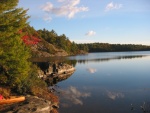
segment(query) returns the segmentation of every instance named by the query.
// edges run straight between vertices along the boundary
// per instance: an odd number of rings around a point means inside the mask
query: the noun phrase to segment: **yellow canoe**
[[[14,103],[21,102],[25,100],[25,97],[23,96],[17,96],[19,97],[15,96],[12,96],[8,99],[4,99],[0,100],[0,105],[5,104],[9,104]]]

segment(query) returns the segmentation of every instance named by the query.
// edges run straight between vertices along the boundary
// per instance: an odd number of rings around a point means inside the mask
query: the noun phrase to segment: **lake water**
[[[58,88],[57,89],[58,93],[57,94],[60,99],[60,104],[59,113],[143,113],[142,107],[147,110],[150,110],[150,52],[106,52],[104,53],[90,53],[87,55],[69,57],[69,60],[75,60],[76,62],[75,66],[76,70],[72,76],[65,80],[60,82],[57,84]],[[150,113],[150,111],[146,112]]]

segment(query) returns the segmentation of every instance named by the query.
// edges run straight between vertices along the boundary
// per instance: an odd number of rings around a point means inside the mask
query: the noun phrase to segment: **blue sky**
[[[25,9],[29,9],[28,14],[30,17],[29,21],[31,26],[32,26],[37,30],[45,28],[48,30],[55,30],[58,35],[65,34],[71,41],[75,41],[77,43],[82,43],[101,42],[105,43],[135,44],[141,44],[150,45],[150,0],[19,0],[19,7],[23,7]]]

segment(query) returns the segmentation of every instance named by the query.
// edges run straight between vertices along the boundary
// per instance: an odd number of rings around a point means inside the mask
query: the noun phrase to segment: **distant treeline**
[[[127,51],[148,51],[150,50],[150,46],[142,45],[128,44],[116,44],[102,43],[86,43],[84,44],[78,44],[78,48],[81,50],[83,50],[89,52],[112,52]]]

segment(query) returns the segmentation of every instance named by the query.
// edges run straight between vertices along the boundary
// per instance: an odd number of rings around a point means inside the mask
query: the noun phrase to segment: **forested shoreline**
[[[45,29],[35,30],[34,27],[28,26],[25,31],[30,31],[30,35],[40,38],[50,44],[54,45],[56,48],[61,49],[62,49],[68,53],[68,55],[73,55],[82,54],[90,52],[112,52],[135,51],[150,51],[150,47],[149,45],[135,44],[112,44],[99,42],[91,43],[86,43],[78,44],[73,41],[70,41],[68,37],[64,34],[60,35],[56,34],[58,33],[52,29],[53,30],[49,30],[51,31]],[[48,51],[51,53],[53,53],[56,52],[52,49]]]
[[[117,44],[101,43],[86,43],[84,44],[79,44],[77,45],[80,50],[83,50],[89,52],[116,52],[131,51],[150,51],[150,46],[139,44]]]

